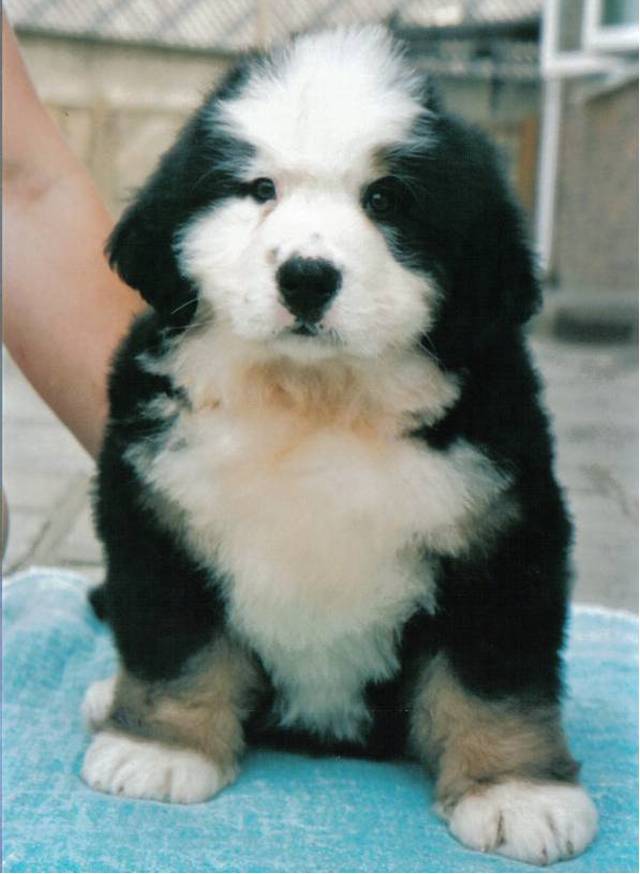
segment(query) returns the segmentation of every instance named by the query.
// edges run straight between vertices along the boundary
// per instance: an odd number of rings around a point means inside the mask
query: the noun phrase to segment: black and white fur
[[[237,648],[252,672],[250,703],[234,710],[244,739],[378,758],[417,754],[436,773],[441,812],[462,842],[533,862],[548,862],[580,852],[595,834],[596,812],[577,779],[556,718],[568,580],[569,522],[552,470],[552,444],[521,329],[539,303],[539,292],[518,213],[490,145],[480,133],[440,109],[427,82],[413,71],[384,29],[372,27],[306,35],[272,56],[249,58],[203,103],[117,226],[107,247],[112,265],[152,306],[135,324],[116,356],[110,383],[111,414],[99,465],[95,516],[107,557],[107,583],[93,598],[112,626],[124,670],[146,701],[187,701],[191,680],[219,644]],[[84,708],[96,733],[82,772],[88,783],[107,792],[180,801],[202,801],[231,779],[234,767],[196,749],[132,713],[115,680],[92,686]],[[481,713],[503,735],[511,723],[553,721],[554,753],[525,753],[529,765],[494,765],[481,779],[470,776],[458,752],[470,741],[453,728],[434,738],[445,688],[462,720]],[[458,776],[444,789],[445,757]]]

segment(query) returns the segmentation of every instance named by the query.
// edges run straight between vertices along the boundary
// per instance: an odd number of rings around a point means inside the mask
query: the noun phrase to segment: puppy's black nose
[[[323,313],[341,285],[341,273],[329,262],[323,259],[314,259],[298,257],[292,257],[280,266],[276,277],[282,301],[289,311],[304,322],[311,323],[319,321]]]

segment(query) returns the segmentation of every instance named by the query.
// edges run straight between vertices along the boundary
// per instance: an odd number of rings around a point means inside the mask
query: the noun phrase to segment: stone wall
[[[153,167],[159,154],[171,143],[179,126],[198,103],[200,98],[223,73],[232,58],[221,55],[141,46],[124,46],[84,40],[23,34],[18,35],[26,60],[39,93],[53,114],[73,149],[88,167],[112,212],[116,215]],[[446,108],[475,122],[489,132],[502,148],[510,175],[523,203],[530,212],[533,208],[537,143],[537,125],[539,90],[537,83],[508,82],[496,85],[486,81],[443,76],[440,85]]]
[[[556,207],[555,244],[553,266],[558,284],[567,289],[598,294],[620,291],[636,294],[638,279],[638,82],[636,78],[625,83],[609,86],[578,83],[566,85],[562,119]]]
[[[228,59],[208,54],[133,46],[122,46],[77,40],[19,35],[22,50],[38,92],[52,113],[74,151],[88,167],[109,207],[115,216],[156,163],[158,156],[171,144],[178,128],[228,66]]]

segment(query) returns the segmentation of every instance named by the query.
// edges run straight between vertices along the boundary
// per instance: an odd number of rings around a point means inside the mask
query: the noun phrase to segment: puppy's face
[[[419,345],[458,366],[501,328],[523,321],[532,311],[537,293],[517,214],[499,171],[491,146],[478,133],[436,110],[423,78],[414,73],[384,29],[371,27],[304,36],[276,55],[246,63],[196,113],[118,225],[108,246],[111,261],[126,281],[141,292],[169,324],[183,324],[209,313],[236,336],[273,352],[303,359],[343,356],[366,358]]]
[[[386,154],[396,143],[409,141],[421,125],[422,147],[428,144],[428,115],[420,102],[416,81],[407,73],[383,30],[327,34],[299,39],[288,52],[252,69],[238,96],[214,104],[208,121],[217,134],[246,145],[235,165],[231,145],[228,159],[237,187],[223,200],[201,210],[181,228],[176,250],[181,271],[192,280],[220,320],[226,321],[237,336],[273,345],[280,353],[302,356],[346,354],[368,356],[411,344],[431,324],[438,295],[433,277],[394,254],[392,242],[396,212],[405,209],[412,192],[390,173]]]

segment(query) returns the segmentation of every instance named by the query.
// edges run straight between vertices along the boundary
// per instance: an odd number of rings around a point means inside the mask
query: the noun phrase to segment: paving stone
[[[33,511],[12,509],[10,513],[9,536],[3,564],[6,571],[10,572],[28,562],[30,556],[47,523],[47,515]]]
[[[51,473],[22,468],[5,460],[3,475],[3,484],[12,513],[18,509],[46,512],[53,507],[59,505],[68,487],[69,477],[63,473]]]
[[[9,420],[4,423],[4,438],[5,444],[4,463],[13,469],[47,474],[52,472],[72,475],[79,471],[89,474],[93,471],[93,463],[69,432],[56,421],[44,423],[38,422],[14,422]]]
[[[82,507],[72,526],[57,545],[53,553],[52,557],[55,564],[70,565],[93,565],[100,566],[102,561],[102,553],[101,546],[96,537],[91,516],[90,502],[87,497]]]

